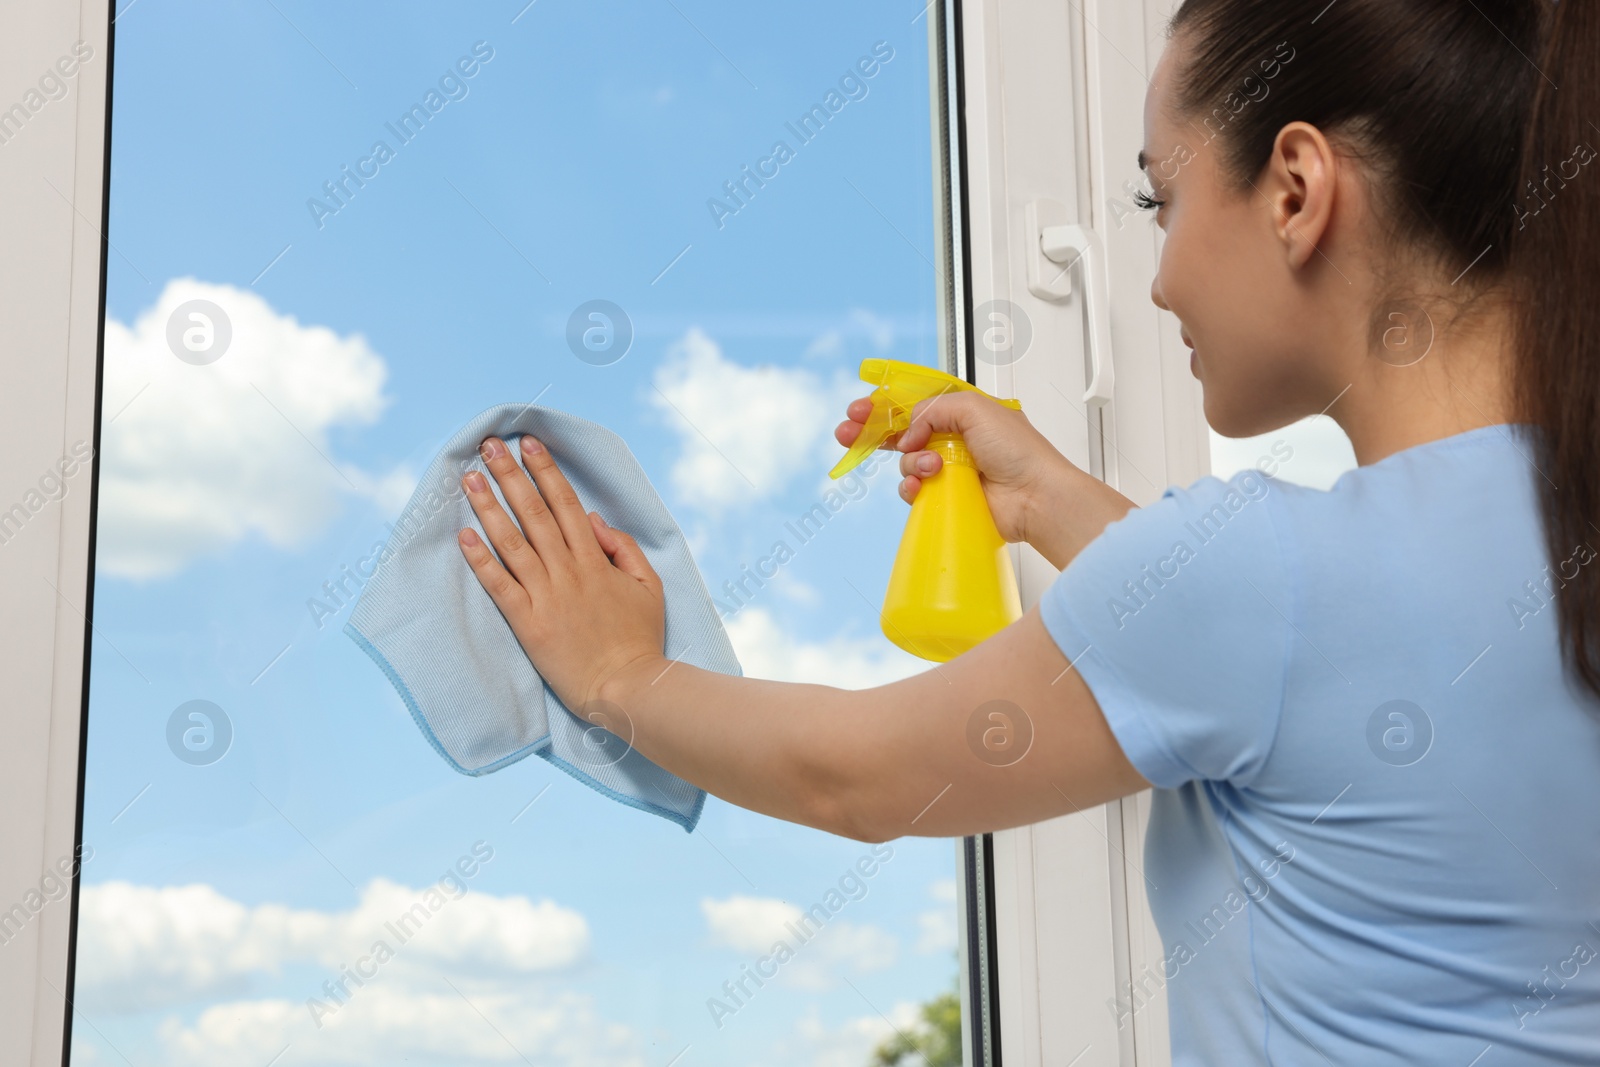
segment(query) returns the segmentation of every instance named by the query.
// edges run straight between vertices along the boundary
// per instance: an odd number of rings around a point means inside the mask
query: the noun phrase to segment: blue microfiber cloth
[[[482,439],[498,435],[518,457],[520,436],[530,433],[546,445],[587,511],[597,511],[609,524],[632,535],[661,578],[665,596],[665,654],[679,661],[734,676],[743,673],[684,537],[626,444],[612,431],[567,413],[542,406],[507,404],[485,410],[456,432],[430,465],[392,531],[374,577],[367,582],[344,630],[388,675],[425,736],[454,769],[470,775],[485,775],[535,753],[607,796],[676,822],[692,833],[705,801],[705,792],[650,762],[623,738],[578,719],[545,684],[462,555],[456,533],[467,525],[485,535],[459,484],[467,470],[479,470],[500,493],[477,453]]]

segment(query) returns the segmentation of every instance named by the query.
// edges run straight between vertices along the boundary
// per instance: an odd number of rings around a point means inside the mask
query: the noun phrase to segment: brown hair
[[[1518,363],[1514,386],[1517,408],[1541,431],[1536,462],[1547,549],[1552,561],[1569,560],[1600,533],[1600,360],[1600,190],[1600,173],[1563,174],[1569,161],[1594,162],[1600,114],[1600,5],[1593,0],[1560,0],[1547,44],[1540,54],[1541,77],[1528,129],[1517,188],[1560,213],[1556,218],[1526,220],[1512,235],[1512,263],[1519,282]],[[1591,692],[1600,693],[1600,566],[1580,566],[1572,577],[1560,572],[1561,592],[1556,596],[1564,659]]]
[[[1588,174],[1600,132],[1600,0],[1185,0],[1171,23],[1190,49],[1177,85],[1178,106],[1189,116],[1210,112],[1223,118],[1220,142],[1227,168],[1242,180],[1260,174],[1283,126],[1296,120],[1351,135],[1382,176],[1393,237],[1471,275],[1461,288],[1480,295],[1494,288],[1512,296],[1517,349],[1510,396],[1518,420],[1531,425],[1546,549],[1560,585],[1557,606],[1563,660],[1590,693],[1600,697],[1600,566],[1578,566],[1571,576],[1555,561],[1596,560],[1600,536],[1600,168]]]

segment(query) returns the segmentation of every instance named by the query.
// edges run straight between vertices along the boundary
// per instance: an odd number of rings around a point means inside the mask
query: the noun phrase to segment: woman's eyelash
[[[1149,211],[1157,211],[1167,202],[1141,190],[1134,193],[1133,198],[1135,204],[1140,210]]]

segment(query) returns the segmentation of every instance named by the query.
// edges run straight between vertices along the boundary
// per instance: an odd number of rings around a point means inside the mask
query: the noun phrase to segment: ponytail
[[[1600,154],[1600,0],[1558,0],[1537,66],[1543,77],[1538,81],[1521,162],[1510,247],[1510,272],[1518,295],[1517,318],[1518,357],[1512,386],[1518,415],[1537,429],[1534,461],[1551,567],[1561,585],[1556,599],[1563,660],[1592,695],[1600,696],[1600,429]]]

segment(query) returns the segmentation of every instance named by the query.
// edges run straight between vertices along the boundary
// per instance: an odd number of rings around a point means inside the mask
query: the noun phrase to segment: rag
[[[394,526],[344,630],[388,676],[425,737],[454,769],[474,777],[491,773],[535,753],[610,798],[670,820],[692,832],[703,809],[705,792],[653,763],[632,747],[628,717],[613,709],[603,728],[581,720],[547,686],[463,556],[456,538],[459,530],[471,526],[489,543],[459,483],[466,472],[477,469],[500,495],[478,452],[484,438],[498,436],[518,455],[520,437],[529,433],[545,445],[587,511],[597,511],[608,524],[633,536],[664,584],[666,654],[674,660],[733,676],[743,673],[684,536],[623,439],[605,428],[562,411],[537,405],[507,404],[485,410],[456,432],[433,460]]]

